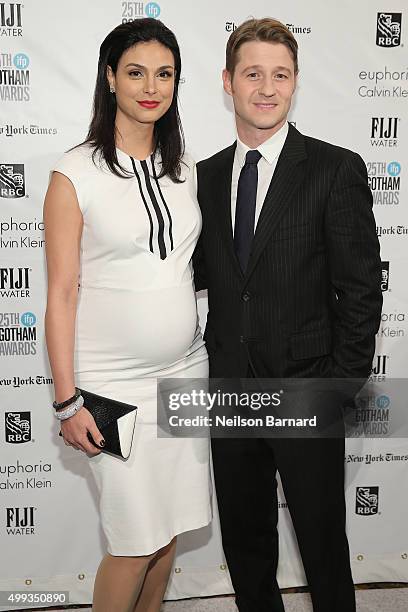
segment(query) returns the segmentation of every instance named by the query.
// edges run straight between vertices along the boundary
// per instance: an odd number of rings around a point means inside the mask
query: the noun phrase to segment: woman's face
[[[167,48],[157,41],[151,41],[144,43],[139,43],[125,51],[120,58],[115,75],[108,66],[108,77],[110,88],[114,87],[117,102],[117,120],[124,119],[133,122],[144,124],[154,123],[164,115],[172,103],[175,83],[175,70],[173,53]]]

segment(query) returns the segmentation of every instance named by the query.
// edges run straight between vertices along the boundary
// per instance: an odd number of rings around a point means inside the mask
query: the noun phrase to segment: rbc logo
[[[27,68],[29,64],[29,59],[27,55],[23,53],[19,53],[15,55],[13,59],[13,63],[16,69],[20,69],[22,70]]]
[[[377,397],[376,402],[377,407],[380,409],[384,409],[388,408],[390,404],[390,400],[388,396],[384,395]]]
[[[401,170],[401,164],[397,162],[393,161],[394,162],[390,162],[387,167],[388,174],[392,176],[397,176],[400,174]]]
[[[4,164],[0,163],[0,197],[5,198],[19,198],[25,196],[24,164]]]
[[[21,315],[21,323],[23,326],[30,327],[36,324],[36,317],[34,313],[30,312],[26,312]]]
[[[399,46],[401,43],[401,35],[402,13],[377,13],[377,22],[376,45],[381,47],[390,48]]]
[[[145,9],[145,12],[148,17],[153,18],[158,18],[160,14],[161,10],[159,4],[155,2],[150,2],[146,5]]]
[[[356,488],[356,505],[355,510],[356,514],[360,515],[367,516],[378,514],[379,490],[379,486],[367,487],[362,487],[360,486]]]
[[[31,412],[5,412],[5,428],[6,442],[17,444],[28,442],[31,440]]]
[[[381,269],[382,267],[381,274],[382,274],[381,279],[381,288],[382,292],[385,292],[389,290],[389,286],[390,262],[388,261],[382,261],[381,264]]]

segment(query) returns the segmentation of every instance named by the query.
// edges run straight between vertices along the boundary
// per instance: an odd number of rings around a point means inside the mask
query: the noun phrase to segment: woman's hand
[[[101,453],[87,437],[88,431],[97,445],[103,448],[104,442],[103,437],[97,426],[91,413],[83,406],[76,414],[69,418],[61,421],[61,430],[63,439],[65,444],[93,456]]]

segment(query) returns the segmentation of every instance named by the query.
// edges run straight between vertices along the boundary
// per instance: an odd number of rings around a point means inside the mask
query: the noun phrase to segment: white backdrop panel
[[[384,309],[374,364],[380,364],[377,379],[406,376],[408,289],[406,284],[408,225],[406,170],[408,160],[407,127],[408,77],[405,46],[408,40],[408,19],[405,0],[355,2],[327,0],[275,2],[272,16],[270,2],[258,0],[196,3],[186,0],[151,2],[125,2],[118,0],[26,0],[22,3],[0,2],[0,268],[4,270],[0,294],[0,329],[20,328],[21,343],[0,339],[0,542],[1,554],[0,589],[69,590],[72,602],[90,602],[94,576],[105,546],[98,520],[96,491],[86,469],[86,460],[61,444],[50,408],[52,389],[44,344],[45,274],[42,224],[42,205],[52,165],[64,151],[84,139],[89,121],[99,46],[106,33],[123,20],[154,14],[175,31],[182,48],[183,69],[180,102],[188,149],[198,161],[234,141],[232,102],[223,92],[221,81],[226,41],[232,28],[248,17],[275,16],[287,24],[298,38],[300,70],[298,88],[290,116],[300,131],[358,151],[366,161],[375,200],[374,209],[381,241],[384,276]],[[408,513],[408,447],[406,439],[382,440],[349,440],[346,451],[348,528],[355,582],[408,580],[408,537],[405,518]],[[216,507],[212,526],[179,537],[177,560],[166,597],[177,598],[228,593],[232,590],[221,547]],[[278,578],[282,588],[306,583],[285,499],[281,492],[280,529],[281,553]],[[391,13],[396,24],[402,14],[400,43],[387,48],[376,45],[377,13]],[[370,510],[362,515],[356,500],[362,489],[368,492]],[[199,299],[200,318],[204,324],[207,306],[204,294]],[[384,128],[392,126],[391,136]]]

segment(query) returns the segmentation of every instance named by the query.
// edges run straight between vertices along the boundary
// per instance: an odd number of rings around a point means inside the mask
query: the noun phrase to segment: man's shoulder
[[[197,171],[202,173],[210,171],[215,170],[230,162],[233,158],[236,146],[235,141],[233,144],[217,152],[211,156],[202,160],[197,163]]]
[[[358,154],[351,150],[332,143],[309,136],[303,135],[305,142],[305,146],[308,157],[312,158],[316,157],[323,160],[328,164],[333,163],[337,165],[343,161],[358,158]]]

